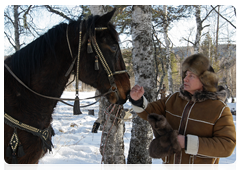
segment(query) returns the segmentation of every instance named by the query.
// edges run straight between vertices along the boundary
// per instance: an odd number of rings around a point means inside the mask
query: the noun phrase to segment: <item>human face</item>
[[[189,71],[187,71],[184,79],[184,90],[189,92],[189,93],[193,94],[197,91],[202,91],[203,89],[203,85],[199,79],[198,76],[196,76],[193,72]]]

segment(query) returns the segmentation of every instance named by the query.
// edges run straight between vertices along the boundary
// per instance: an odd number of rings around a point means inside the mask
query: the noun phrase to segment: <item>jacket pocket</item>
[[[191,166],[190,165],[189,163],[189,168],[190,169],[192,170],[194,166],[194,170],[196,169],[197,170],[210,170],[214,169],[212,168],[215,161],[215,158],[211,158],[203,156],[197,155],[191,155],[190,158],[190,160],[192,160],[188,162],[190,163],[191,161]]]

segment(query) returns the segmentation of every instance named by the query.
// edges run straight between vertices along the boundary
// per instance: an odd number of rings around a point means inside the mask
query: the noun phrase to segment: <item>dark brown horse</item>
[[[72,21],[68,24],[62,23],[54,27],[34,41],[11,56],[5,59],[5,63],[22,82],[31,89],[36,92],[43,95],[56,97],[60,97],[70,76],[65,75],[73,61],[78,55],[80,24],[82,31],[81,37],[82,39],[81,44],[79,68],[79,79],[85,83],[94,87],[102,93],[106,93],[111,87],[108,74],[99,60],[99,69],[95,69],[96,51],[94,47],[92,53],[87,50],[89,40],[94,37],[101,52],[105,59],[108,66],[112,73],[126,69],[121,53],[118,42],[118,35],[113,25],[109,22],[115,11],[115,10],[102,16],[90,16],[86,21],[80,18],[76,21]],[[5,161],[8,163],[16,163],[31,164],[38,163],[39,159],[46,153],[47,149],[51,150],[51,136],[54,134],[51,128],[52,114],[57,101],[38,96],[30,91],[16,80],[5,66],[4,73],[4,112],[13,118],[19,121],[19,126],[26,124],[41,130],[50,129],[45,144],[40,137],[19,128],[14,128],[5,123],[4,126],[4,147]],[[130,84],[128,75],[125,71],[113,76],[115,85],[117,86],[117,93],[113,92],[107,94],[108,100],[112,103],[122,104],[126,102],[128,94],[130,90]],[[18,138],[18,143],[15,154],[9,144],[10,140],[15,140],[14,131]],[[73,72],[76,72],[77,63],[76,61],[73,68]],[[25,152],[24,156],[18,154],[20,150]],[[94,30],[100,27],[105,27],[101,30]],[[69,46],[67,40],[67,39],[69,39]],[[7,152],[11,151],[11,155]],[[69,49],[70,45],[71,53]]]

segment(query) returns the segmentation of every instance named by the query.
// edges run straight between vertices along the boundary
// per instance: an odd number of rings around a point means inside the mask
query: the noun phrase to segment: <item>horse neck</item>
[[[36,74],[33,79],[32,83],[31,83],[34,90],[38,91],[39,93],[43,93],[46,95],[57,97],[60,97],[62,93],[69,78],[69,74],[66,78],[65,74],[70,66],[72,60],[70,55],[63,51],[67,51],[69,54],[67,47],[60,46],[58,47],[62,50],[56,50],[55,53],[58,58],[56,59],[53,57],[44,57],[47,59],[45,59],[41,68],[41,71]]]
[[[56,63],[54,59],[46,59],[43,63],[43,65],[40,72],[35,75],[31,83],[32,85],[32,89],[37,92],[44,95],[49,96],[56,97],[60,98],[65,88],[65,86],[69,78],[69,76],[65,77],[65,75],[66,71],[70,64],[71,58],[69,55],[63,55],[56,51],[56,55],[61,57],[57,63]],[[39,111],[38,114],[40,117],[44,117],[43,121],[40,123],[45,129],[51,121],[52,119],[52,114],[57,103],[57,100],[46,99],[42,97],[37,96],[34,98],[38,98],[35,103]]]

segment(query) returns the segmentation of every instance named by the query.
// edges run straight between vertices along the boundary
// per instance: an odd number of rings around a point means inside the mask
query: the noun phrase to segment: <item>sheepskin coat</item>
[[[181,150],[180,156],[175,154],[161,158],[165,163],[174,164],[174,163],[189,164],[215,164],[219,163],[219,158],[227,157],[231,155],[236,145],[236,133],[232,115],[229,108],[224,102],[227,96],[226,90],[222,87],[218,87],[218,91],[214,92],[205,91],[197,92],[193,95],[183,90],[183,86],[181,86],[180,91],[173,94],[164,99],[149,103],[143,95],[143,107],[139,107],[134,105],[132,106],[135,112],[143,119],[147,120],[148,113],[156,113],[165,116],[167,120],[174,130],[182,131],[180,134],[187,136],[187,144],[186,148]],[[181,120],[183,115],[185,115],[185,121]]]

